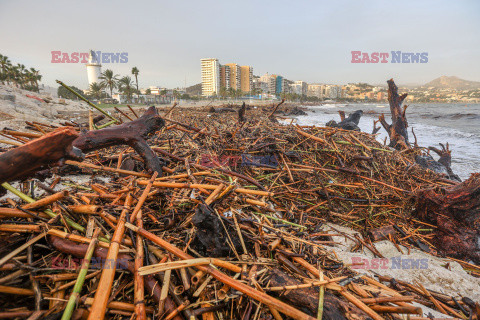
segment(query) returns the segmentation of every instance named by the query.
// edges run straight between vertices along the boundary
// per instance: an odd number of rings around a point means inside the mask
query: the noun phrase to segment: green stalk
[[[56,80],[56,82],[64,87],[79,98],[97,110],[109,118],[115,121],[115,122],[119,122],[118,120],[91,102],[87,99],[83,97],[83,96],[76,92],[67,85],[62,82],[63,81]]]
[[[254,213],[259,215],[264,216],[273,220],[279,221],[285,224],[286,224],[297,227],[302,229],[306,229],[306,227],[289,221],[269,215],[258,212],[254,212]]]
[[[5,182],[0,185],[9,191],[16,195],[26,202],[30,203],[35,202],[35,200],[27,195],[18,190],[6,182]],[[73,228],[83,233],[85,233],[86,229],[84,227],[72,220],[65,216],[65,220],[68,225]],[[44,211],[49,217],[54,218],[58,215],[51,210],[49,209],[44,210]],[[109,243],[110,241],[103,237],[98,238],[103,242],[105,242]]]
[[[322,284],[319,288],[319,301],[317,313],[317,320],[321,320],[323,316],[324,302],[324,292],[325,288]],[[319,280],[322,281],[324,280],[323,273],[324,272],[320,271],[320,275]]]
[[[97,127],[95,128],[97,129],[101,129],[116,123],[117,121],[115,120],[111,120],[113,121],[110,121],[104,124]]]
[[[6,182],[5,182],[0,185],[9,191],[16,195],[26,202],[30,203],[35,202],[35,200],[27,195],[18,190]],[[79,231],[84,233],[86,229],[84,227],[65,216],[65,220],[68,225],[73,228]],[[52,218],[54,218],[58,215],[51,211],[53,210],[47,209],[43,211],[45,213]]]
[[[86,277],[92,256],[93,256],[94,250],[98,240],[98,234],[100,230],[97,228],[93,236],[93,238],[88,247],[84,259],[71,295],[68,301],[63,314],[61,320],[70,320],[76,304],[78,299]]]

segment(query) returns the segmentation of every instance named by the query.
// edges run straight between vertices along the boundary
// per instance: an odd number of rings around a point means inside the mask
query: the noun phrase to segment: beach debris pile
[[[97,319],[110,318],[167,319],[398,319],[408,314],[411,319],[426,319],[422,309],[434,310],[446,317],[476,320],[480,315],[479,304],[466,296],[453,296],[427,289],[428,284],[406,282],[399,279],[361,275],[326,248],[340,232],[325,231],[321,227],[330,222],[354,229],[363,236],[350,237],[358,251],[368,250],[381,259],[374,242],[387,239],[397,246],[419,249],[439,256],[449,255],[473,276],[480,276],[476,251],[474,246],[479,210],[479,179],[477,174],[461,184],[416,164],[417,148],[396,149],[380,144],[372,134],[332,127],[313,127],[279,124],[274,116],[280,105],[269,108],[248,108],[244,106],[230,106],[235,112],[214,112],[210,110],[169,108],[160,116],[156,108],[121,110],[115,117],[94,122],[95,114],[91,112],[85,123],[63,127],[37,122],[24,131],[2,131],[15,146],[0,155],[0,183],[7,192],[0,200],[0,294],[0,318]],[[462,214],[472,218],[464,236],[468,246],[458,252],[449,244],[448,225],[455,226],[462,220]],[[44,141],[62,136],[52,148],[61,152],[49,152]],[[45,155],[30,162],[26,155],[39,156]],[[11,167],[12,160],[19,164],[19,169]],[[459,237],[455,245],[465,245]],[[113,121],[108,128],[96,129]],[[444,236],[438,238],[437,227]]]

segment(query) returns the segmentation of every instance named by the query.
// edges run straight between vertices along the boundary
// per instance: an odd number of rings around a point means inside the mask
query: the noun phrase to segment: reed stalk
[[[70,320],[76,304],[80,296],[81,291],[87,274],[91,259],[93,255],[96,245],[98,241],[98,237],[100,230],[98,227],[94,232],[92,239],[88,247],[84,258],[75,284],[62,316],[61,320]]]

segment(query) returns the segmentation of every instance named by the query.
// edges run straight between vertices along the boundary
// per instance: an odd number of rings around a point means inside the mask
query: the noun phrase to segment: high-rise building
[[[294,82],[295,86],[299,89],[297,89],[299,95],[306,95],[308,90],[308,84],[306,82],[299,80]]]
[[[266,83],[266,87],[268,88],[268,91],[263,93],[274,94],[279,94],[283,92],[285,92],[286,84],[286,79],[279,75],[271,75],[267,73],[260,77],[260,81]]]
[[[206,59],[201,59],[202,79],[202,95],[208,97],[219,93],[220,85],[220,65],[218,59],[212,58]]]
[[[324,89],[324,85],[318,84],[308,84],[307,89],[307,96],[317,97],[318,98],[322,98],[324,93],[323,91]]]
[[[341,98],[342,96],[342,87],[338,85],[325,85],[324,96],[331,99]]]
[[[253,68],[250,66],[240,66],[235,63],[220,65],[218,59],[201,59],[202,75],[202,96],[212,96],[214,93],[218,95],[221,88],[239,90],[245,93],[251,92],[253,89]]]
[[[281,76],[277,75],[273,75],[275,76],[275,94],[279,94],[283,92],[285,92],[285,79]]]
[[[221,65],[220,68],[220,88],[230,89],[230,67],[223,65]]]
[[[241,77],[241,72],[239,64],[231,63],[229,64],[224,65],[230,68],[230,88],[232,88],[235,90],[239,90],[241,89],[241,85],[240,81],[241,81],[240,75]]]
[[[240,69],[240,88],[242,92],[251,92],[253,88],[253,68],[249,66],[241,66]]]

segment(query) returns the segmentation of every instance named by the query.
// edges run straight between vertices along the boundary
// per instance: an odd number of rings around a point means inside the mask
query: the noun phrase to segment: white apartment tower
[[[201,59],[201,64],[202,86],[202,95],[206,97],[214,95],[219,93],[220,85],[220,65],[218,59],[212,58],[206,59]]]

